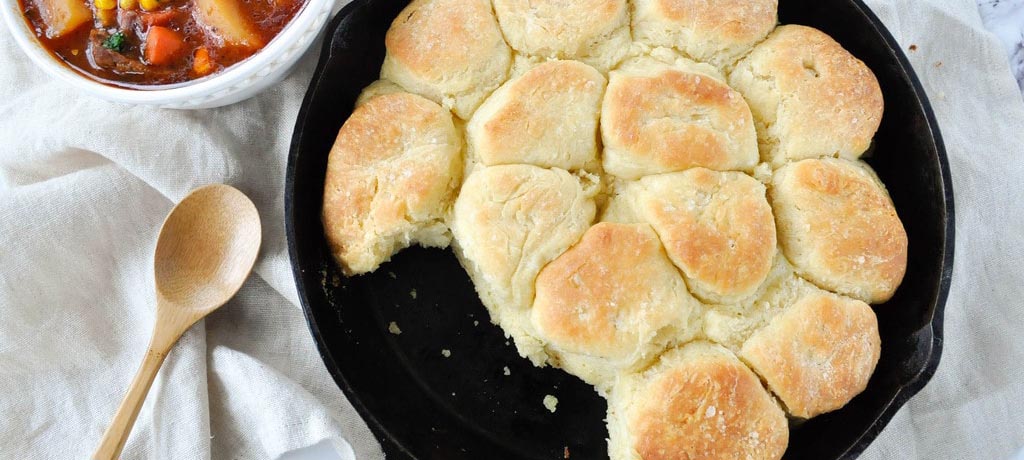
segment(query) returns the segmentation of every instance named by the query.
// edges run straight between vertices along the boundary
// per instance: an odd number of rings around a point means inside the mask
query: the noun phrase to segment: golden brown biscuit
[[[902,281],[907,265],[907,235],[886,190],[866,164],[833,159],[799,161],[777,170],[773,178],[770,196],[775,212],[782,249],[800,275],[824,288],[871,303],[879,303],[888,300]]]
[[[399,86],[387,80],[376,80],[361,91],[356,101],[356,106],[362,105],[369,100],[382,95],[397,93],[406,93],[406,91]]]
[[[695,342],[664,354],[656,365],[641,373],[622,376],[612,391],[609,403],[609,451],[611,460],[761,459],[780,459],[788,445],[788,423],[783,412],[761,384],[756,375],[725,348],[705,342]]]
[[[765,37],[776,26],[778,0],[633,0],[632,22],[634,39],[647,45],[674,48],[699,61],[710,63],[720,68],[731,65]]]
[[[386,54],[381,71],[381,78],[394,82],[411,92],[422,95],[452,110],[462,119],[468,119],[487,95],[507,79],[511,61],[511,52],[504,40],[488,0],[414,0],[395,18],[385,38]]]
[[[494,0],[494,8],[504,34],[512,48],[522,54],[552,59],[570,59],[582,61],[604,72],[614,67],[628,52],[630,45],[629,19],[626,0]]]
[[[689,319],[698,309],[696,302],[689,294],[681,277],[667,257],[657,236],[648,224],[599,223],[588,230],[577,244],[543,268],[537,277],[535,298],[531,314],[538,338],[545,341],[553,364],[601,388],[606,388],[616,373],[650,361],[673,340],[693,335],[694,322]]]
[[[714,303],[736,302],[752,295],[766,278],[772,266],[777,250],[775,222],[767,200],[765,186],[746,174],[735,172],[716,172],[701,167],[682,172],[645,177],[631,187],[638,196],[635,201],[636,211],[644,221],[649,222],[661,238],[671,259],[685,276],[690,290],[703,301]]]
[[[534,296],[534,283],[540,269],[576,243],[593,222],[596,210],[593,198],[597,187],[582,184],[579,178],[559,169],[547,169],[526,165],[509,165],[479,168],[466,179],[454,208],[452,222],[456,254],[469,274],[484,304],[489,310],[493,321],[515,337],[527,335],[528,310]],[[536,343],[516,339],[521,353],[537,362],[544,362]]]
[[[730,84],[745,96],[758,125],[758,134],[763,158],[777,166],[791,160],[829,156],[856,159],[867,150],[882,118],[883,98],[877,79],[868,67],[823,32],[806,26],[782,25],[737,65],[730,75]]]
[[[758,161],[756,134],[750,111],[740,94],[728,87],[712,67],[680,59],[670,65],[650,57],[628,61],[612,73],[602,106],[601,131],[605,147],[603,163],[606,172],[625,179],[633,179],[646,175],[678,171],[698,166],[719,170],[752,170]]]
[[[865,389],[880,356],[880,339],[875,314],[868,305],[860,301],[822,292],[804,297],[772,320],[769,325],[755,334],[744,344],[740,356],[765,380],[769,387],[781,400],[789,413],[797,417],[808,418],[840,408]]]
[[[591,67],[577,61],[552,61],[533,68],[521,76],[504,84],[484,102],[467,125],[468,142],[475,158],[485,166],[520,163],[574,170],[597,164],[597,130],[600,105],[606,82],[604,77]]]
[[[454,127],[450,113],[431,101],[410,93],[395,93],[375,97],[356,108],[339,132],[328,159],[322,215],[325,232],[333,253],[347,275],[371,272],[397,251],[416,243],[432,247],[446,247],[451,236],[443,220],[459,183],[462,165],[461,140]]]

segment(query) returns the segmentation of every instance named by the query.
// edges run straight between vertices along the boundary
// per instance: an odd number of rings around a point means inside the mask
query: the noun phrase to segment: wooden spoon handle
[[[146,396],[164,360],[167,350],[154,350],[154,346],[149,346],[139,369],[130,386],[110,425],[106,431],[100,444],[93,456],[93,460],[114,460],[118,459],[142,406]]]

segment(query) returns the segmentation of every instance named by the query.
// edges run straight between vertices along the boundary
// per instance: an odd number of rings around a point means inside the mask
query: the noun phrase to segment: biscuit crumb
[[[473,322],[474,327],[475,327],[479,325],[479,321],[475,320]]]
[[[391,271],[389,271],[388,274],[391,279],[397,279],[397,277],[395,273]]]
[[[397,322],[391,321],[388,326],[388,330],[391,334],[395,335],[399,335],[403,332],[401,330],[396,323]]]
[[[943,66],[943,62],[941,61],[937,61],[934,66],[936,67],[934,68],[939,68]]]
[[[451,355],[451,351],[448,349],[443,349],[442,351],[441,349],[441,353],[445,358],[449,358]]]
[[[506,366],[504,366],[503,369],[503,373],[505,376],[509,376],[511,374],[510,369]]]
[[[570,452],[568,447],[566,445],[564,448],[563,455],[563,459],[569,459],[570,457]]]
[[[911,44],[909,48],[910,51],[913,52],[917,51],[918,48],[916,44]]]
[[[411,298],[415,300],[417,297],[417,291],[414,289],[412,289],[409,294]]]
[[[543,405],[552,413],[556,412],[557,408],[558,400],[555,396],[550,395],[546,395],[543,400]]]

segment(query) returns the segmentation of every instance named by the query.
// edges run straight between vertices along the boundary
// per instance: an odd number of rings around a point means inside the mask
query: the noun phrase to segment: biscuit
[[[765,186],[746,174],[735,172],[717,172],[702,168],[694,168],[687,171],[646,177],[630,188],[638,195],[635,204],[638,215],[651,224],[660,237],[670,258],[684,275],[691,292],[705,302],[716,303],[736,302],[752,295],[766,278],[772,266],[777,250],[775,221],[767,199]]]
[[[823,288],[870,303],[881,303],[889,299],[902,281],[907,265],[907,235],[885,188],[866,164],[836,159],[804,160],[784,166],[775,172],[769,195],[774,209],[782,249],[799,274]]]
[[[758,133],[763,159],[778,167],[786,161],[829,156],[855,160],[868,149],[882,118],[883,98],[878,81],[869,68],[826,34],[807,26],[787,25],[778,28],[737,65],[730,75],[730,84],[743,94],[750,106],[758,126]]]
[[[599,223],[588,230],[577,244],[543,268],[537,277],[536,290],[531,316],[538,337],[546,343],[554,364],[600,388],[606,388],[616,373],[650,361],[673,340],[685,336],[691,336],[696,322],[689,319],[698,309],[678,272],[667,257],[657,236],[648,224]]]
[[[393,93],[372,98],[356,108],[340,130],[328,158],[322,213],[322,219],[327,239],[333,254],[347,276],[371,272],[399,250],[416,243],[430,247],[447,247],[451,236],[443,220],[458,187],[462,169],[461,140],[454,126],[450,113],[431,101],[410,93]]]
[[[767,36],[777,24],[778,0],[633,0],[632,24],[634,39],[649,46],[673,48],[696,60],[710,63],[720,68],[729,66]]]
[[[381,71],[381,78],[394,82],[409,91],[424,96],[452,110],[459,118],[468,119],[487,95],[507,79],[512,57],[487,0],[414,0],[394,20],[385,37],[386,54]]]
[[[744,344],[740,355],[765,381],[774,394],[778,396],[790,414],[797,417],[808,418],[840,408],[865,389],[880,356],[880,341],[877,320],[871,308],[863,302],[823,292],[819,292],[802,298],[771,321],[769,325],[756,333]]]
[[[611,460],[758,459],[780,459],[787,447],[789,430],[785,414],[761,384],[757,376],[725,348],[705,342],[695,342],[663,354],[657,364],[641,373],[628,374],[618,380],[609,400],[609,451]]]
[[[360,106],[369,100],[382,95],[397,93],[403,93],[407,92],[399,86],[387,80],[376,80],[361,91],[356,101],[355,105]]]
[[[582,61],[605,73],[613,67],[629,52],[630,44],[629,17],[626,0],[578,0],[569,2],[562,0],[494,0],[494,9],[506,39],[513,49],[522,54],[551,59],[569,59]]]
[[[597,162],[597,131],[600,103],[606,84],[605,78],[593,68],[577,61],[552,61],[534,67],[521,76],[506,83],[493,93],[480,107],[467,125],[467,136],[471,151],[476,160],[487,166],[519,163],[573,170],[581,169]]]
[[[479,168],[467,178],[455,203],[451,225],[455,238],[454,247],[456,254],[473,281],[481,300],[490,312],[493,321],[513,335],[523,335],[511,329],[526,326],[521,324],[534,298],[534,283],[541,268],[564,252],[581,237],[593,222],[596,211],[594,201],[595,187],[584,187],[579,178],[559,169],[545,169],[528,165],[506,165]],[[516,341],[523,355],[535,360],[543,360],[533,348]]]
[[[608,87],[602,104],[601,131],[604,147],[603,165],[606,172],[625,179],[634,179],[646,175],[679,171],[698,166],[719,170],[752,170],[758,161],[756,133],[751,113],[741,95],[727,86],[712,67],[682,59],[670,64],[651,58],[640,58],[625,62],[618,70],[611,72]]]

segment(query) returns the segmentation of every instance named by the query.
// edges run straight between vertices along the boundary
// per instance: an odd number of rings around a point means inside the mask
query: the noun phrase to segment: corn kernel
[[[157,9],[159,6],[159,0],[139,0],[139,3],[142,8],[147,11],[151,11]]]
[[[129,10],[134,9],[138,6],[137,0],[119,0],[119,5],[121,9]]]
[[[117,6],[117,0],[94,0],[94,4],[97,10],[114,10]]]

